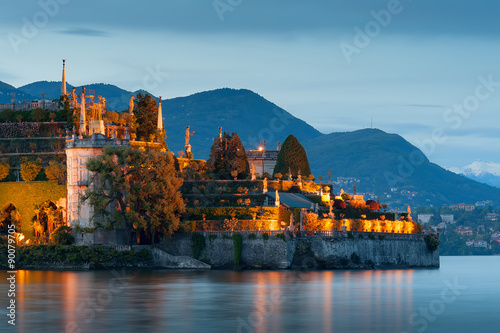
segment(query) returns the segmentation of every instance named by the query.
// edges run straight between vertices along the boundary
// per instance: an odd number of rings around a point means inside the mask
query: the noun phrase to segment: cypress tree
[[[310,167],[306,152],[305,150],[296,137],[292,135],[289,135],[284,142],[278,155],[277,162],[274,169],[273,175],[280,173],[283,175],[287,175],[290,167],[290,169],[293,177],[297,177],[298,171],[300,169],[302,177],[306,177],[311,174]]]
[[[212,146],[209,160],[207,161],[208,171],[215,174],[220,179],[232,179],[231,171],[235,170],[238,171],[238,178],[243,179],[247,177],[249,173],[249,165],[244,147],[239,137],[236,133],[228,134],[230,133],[224,133],[221,139],[216,137]]]

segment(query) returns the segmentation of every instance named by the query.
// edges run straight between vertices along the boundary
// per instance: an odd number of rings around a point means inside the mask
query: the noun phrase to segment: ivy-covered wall
[[[13,204],[21,215],[21,230],[17,230],[25,235],[26,239],[33,237],[34,233],[31,223],[32,218],[35,214],[35,206],[49,200],[55,203],[62,198],[66,198],[66,185],[58,185],[57,182],[4,182],[0,184],[0,209],[10,203]]]

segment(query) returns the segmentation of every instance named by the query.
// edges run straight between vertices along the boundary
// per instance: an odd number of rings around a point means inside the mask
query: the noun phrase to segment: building
[[[452,214],[442,214],[440,215],[443,222],[450,223],[455,223],[454,219],[454,215]]]
[[[59,99],[45,99],[45,95],[43,92],[41,100],[35,100],[27,103],[24,99],[22,102],[16,102],[15,97],[15,93],[12,93],[12,103],[0,103],[0,110],[9,109],[16,111],[21,111],[32,110],[37,108],[41,108],[50,111],[56,111],[62,109],[62,104]]]
[[[460,204],[455,204],[449,205],[449,208],[454,211],[462,210],[465,211],[469,212],[474,211],[474,210],[476,206],[474,204],[470,204],[458,203]]]
[[[488,243],[484,240],[475,240],[473,244],[473,247],[480,248],[488,248]]]
[[[277,150],[267,150],[265,140],[260,143],[260,147],[256,150],[252,150],[246,151],[248,162],[251,169],[255,168],[255,173],[261,176],[266,172],[273,175],[275,165],[276,165],[279,152],[280,148],[280,143],[278,142]]]
[[[486,217],[485,218],[486,220],[496,222],[494,221],[498,221],[498,218],[499,214],[495,213],[487,213]]]
[[[425,223],[429,223],[430,219],[432,218],[433,214],[418,214],[418,222],[422,224]]]
[[[117,139],[116,130],[110,130],[106,136],[102,115],[105,110],[105,99],[99,97],[99,107],[92,103],[86,103],[87,99],[84,87],[78,101],[73,96],[70,101],[79,107],[80,118],[80,122],[78,130],[78,137],[75,131],[72,137],[67,137],[65,150],[67,162],[67,223],[69,226],[92,227],[94,226],[92,219],[93,215],[93,209],[87,202],[83,203],[80,202],[80,197],[89,188],[102,185],[92,182],[91,176],[86,168],[86,164],[89,158],[96,157],[102,154],[104,146],[130,146],[130,138],[127,128],[123,139]],[[161,106],[161,99],[159,100],[157,126],[158,130],[163,130],[163,126]],[[66,97],[65,67],[63,61],[63,80],[61,90],[61,96]],[[87,120],[87,115],[91,116]]]

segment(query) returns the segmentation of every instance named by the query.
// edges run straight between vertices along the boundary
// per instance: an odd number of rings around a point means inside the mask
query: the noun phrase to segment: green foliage
[[[44,120],[46,116],[46,112],[44,109],[40,108],[34,108],[36,109],[32,110],[32,119],[36,122],[40,122]]]
[[[7,159],[3,158],[1,159],[0,160],[0,181],[4,180],[9,174],[10,170],[10,166],[7,162]]]
[[[61,162],[57,162],[56,160],[53,160],[49,162],[49,167],[48,165],[45,169],[45,173],[49,181],[57,181],[59,185],[60,184],[64,184],[66,180],[67,174],[67,169],[65,163]]]
[[[289,135],[284,142],[278,155],[277,162],[273,174],[275,175],[278,173],[284,174],[288,174],[290,168],[293,177],[297,177],[299,169],[302,177],[308,177],[311,173],[310,167],[306,152],[300,143],[295,136]]]
[[[431,232],[429,232],[424,238],[425,241],[429,250],[432,252],[433,252],[438,249],[439,244],[441,243],[438,236],[435,234]]]
[[[354,239],[354,237],[353,233],[349,231],[347,234],[348,235],[348,239]]]
[[[42,169],[41,159],[40,161],[39,157],[36,161],[25,161],[21,164],[21,168],[20,173],[23,180],[28,182],[30,181],[34,181]]]
[[[112,248],[106,248],[101,246],[93,247],[66,245],[32,245],[30,246],[22,246],[17,248],[18,260],[15,267],[22,268],[35,268],[39,269],[44,268],[51,267],[58,264],[80,266],[85,265],[89,265],[91,269],[102,269],[122,267],[139,267],[152,265],[152,252],[146,248],[136,252],[129,250],[119,252]],[[7,245],[0,245],[0,255],[6,258],[7,249]],[[5,269],[8,267],[2,267],[6,264],[6,260],[0,263],[0,269]]]
[[[370,233],[368,236],[369,239],[371,240],[375,240],[376,239],[374,234]]]
[[[269,239],[269,234],[267,233],[263,233],[262,236],[263,240],[266,241]]]
[[[73,244],[75,239],[74,238],[71,234],[71,230],[72,229],[67,226],[61,225],[53,231],[50,235],[50,243],[57,245],[69,245]]]
[[[248,175],[250,171],[245,149],[239,137],[236,133],[228,134],[230,133],[224,133],[222,138],[216,138],[212,146],[209,159],[207,163],[208,172],[215,174],[218,179],[230,179],[235,178],[234,174],[236,174],[238,178],[245,179]]]
[[[349,200],[350,197],[348,193],[345,192],[341,194],[341,196],[342,200],[346,201]]]
[[[364,239],[364,237],[362,233],[361,232],[358,236],[358,238],[363,239]]]
[[[205,248],[206,246],[205,237],[201,234],[197,233],[193,233],[191,238],[192,242],[192,250],[193,256],[194,258],[199,259],[200,256],[202,252]]]
[[[137,127],[135,133],[137,137],[137,140],[144,141],[149,141],[151,137],[156,137],[160,134],[157,129],[158,113],[158,106],[156,100],[151,97],[151,95],[147,94],[144,95],[140,93],[136,95],[134,103],[134,109],[133,113],[136,118]],[[159,141],[163,144],[164,140]]]
[[[135,228],[144,235],[143,242],[153,242],[161,236],[170,237],[179,227],[180,214],[184,212],[184,203],[179,190],[183,180],[175,175],[173,154],[154,151],[145,151],[124,147],[108,147],[104,148],[103,155],[89,159],[86,166],[88,170],[94,173],[94,179],[100,184],[107,184],[107,187],[99,186],[88,189],[82,199],[89,202],[94,208],[95,214],[93,218],[97,224],[104,220],[104,224],[112,226],[116,223],[124,222],[127,228]],[[108,208],[109,203],[114,203],[119,207],[111,217]]]
[[[234,233],[232,237],[233,238],[234,252],[234,263],[236,267],[238,267],[241,261],[242,253],[242,235],[238,233]]]
[[[185,219],[200,220],[204,217],[208,220],[220,220],[229,219],[233,217],[240,219],[252,219],[254,214],[258,214],[262,212],[261,219],[278,219],[279,210],[278,207],[221,207],[219,208],[211,207],[209,208],[190,208],[186,209]]]
[[[281,239],[285,242],[286,241],[285,236],[285,234],[283,233],[279,233],[275,236],[279,239]]]
[[[211,244],[216,238],[217,240],[217,235],[209,235],[209,240]]]
[[[382,235],[377,236],[379,237],[379,240],[384,240],[386,236]]]
[[[248,235],[248,239],[253,240],[257,239],[256,238],[256,234],[252,233]]]

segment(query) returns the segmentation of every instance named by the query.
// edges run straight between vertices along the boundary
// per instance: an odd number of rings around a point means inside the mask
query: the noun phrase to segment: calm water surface
[[[261,332],[500,332],[500,257],[441,257],[441,268],[428,270],[328,271],[315,272],[249,271],[242,272],[222,271],[97,271],[87,272],[19,271],[17,277],[17,324],[14,330],[7,324],[6,309],[1,311],[0,331],[11,332]],[[4,277],[1,282],[3,309],[7,306],[7,284]]]

